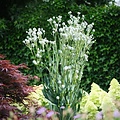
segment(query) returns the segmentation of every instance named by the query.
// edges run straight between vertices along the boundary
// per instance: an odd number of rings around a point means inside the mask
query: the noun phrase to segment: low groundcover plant
[[[84,15],[81,16],[79,12],[78,13],[77,17],[73,16],[71,12],[68,12],[70,19],[66,22],[62,22],[62,16],[54,17],[49,19],[48,21],[50,24],[52,28],[52,34],[54,39],[52,40],[48,40],[45,36],[45,30],[42,29],[44,28],[35,28],[31,29],[31,27],[27,32],[27,38],[23,41],[25,45],[29,48],[32,54],[33,62],[36,65],[37,69],[41,69],[40,71],[43,72],[42,69],[45,69],[49,72],[47,76],[42,76],[44,89],[43,88],[43,92],[46,98],[50,101],[50,105],[52,108],[60,113],[59,119],[63,119],[62,117],[63,111],[60,107],[65,107],[66,109],[71,108],[75,112],[79,111],[80,107],[80,101],[82,97],[82,88],[80,87],[81,79],[83,74],[83,70],[85,65],[88,60],[88,57],[89,51],[91,47],[94,42],[92,33],[94,32],[93,26],[93,22],[92,24],[88,24],[84,19]],[[71,118],[69,116],[69,120],[70,119],[74,117],[72,115]],[[46,58],[42,56],[47,56],[47,58]]]

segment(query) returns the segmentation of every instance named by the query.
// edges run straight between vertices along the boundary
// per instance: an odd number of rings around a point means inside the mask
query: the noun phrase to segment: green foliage
[[[90,84],[93,82],[95,82],[98,83],[105,91],[109,86],[110,81],[109,80],[116,76],[117,79],[120,79],[120,70],[118,66],[119,66],[120,57],[119,53],[120,53],[120,30],[120,7],[114,6],[99,7],[93,8],[92,8],[84,6],[82,7],[81,8],[81,12],[86,15],[85,17],[88,22],[92,22],[91,21],[94,23],[94,27],[95,31],[94,36],[96,41],[92,48],[90,53],[89,60],[88,64],[84,72],[83,83],[84,88],[87,90],[91,89],[90,88]]]
[[[7,26],[6,26],[5,22],[7,22],[3,19],[0,19],[0,31],[5,30]]]
[[[3,44],[1,40],[1,38],[2,40],[5,34],[5,30],[7,30],[6,20],[4,19],[0,19],[0,47],[2,47],[2,43]]]
[[[43,89],[43,85],[42,84],[38,86],[33,86],[33,90],[35,91],[30,92],[28,96],[24,98],[23,102],[24,104],[16,102],[12,102],[14,103],[10,104],[15,106],[20,110],[26,113],[28,113],[29,109],[31,106],[35,108],[42,106],[46,107],[47,109],[49,104],[47,103],[49,102],[44,96],[42,91]]]
[[[113,118],[113,111],[117,109],[118,111],[120,108],[119,104],[120,102],[120,96],[119,98],[120,94],[119,92],[120,88],[120,85],[118,81],[114,78],[114,80],[113,78],[110,84],[109,91],[110,92],[106,92],[99,87],[100,86],[94,83],[92,84],[91,91],[90,93],[85,95],[82,99],[81,106],[81,111],[82,113],[86,113],[87,115],[87,119],[94,120],[96,115],[99,111],[102,111],[103,113],[103,118],[106,120],[110,118]]]
[[[120,56],[119,57],[120,49],[119,50],[120,42],[120,23],[120,7],[114,6],[113,6],[92,7],[80,5],[82,6],[77,5],[75,0],[70,0],[68,3],[68,0],[55,0],[51,0],[48,2],[39,1],[35,0],[36,1],[29,2],[24,6],[26,7],[22,7],[15,5],[10,9],[10,11],[11,21],[8,21],[2,20],[0,27],[0,39],[1,39],[0,44],[0,49],[1,53],[5,54],[13,63],[18,64],[22,62],[27,64],[31,69],[32,70],[27,70],[24,72],[28,73],[38,75],[39,71],[32,65],[30,55],[31,57],[31,54],[27,48],[26,48],[22,42],[25,39],[26,33],[24,32],[30,28],[36,27],[36,28],[40,27],[45,29],[46,33],[46,37],[52,40],[53,38],[51,34],[51,28],[46,21],[49,17],[55,16],[62,15],[65,22],[68,18],[68,14],[67,16],[68,11],[73,11],[71,12],[75,15],[79,10],[84,16],[85,14],[85,20],[89,23],[95,22],[94,23],[94,27],[96,31],[95,31],[94,35],[96,42],[93,46],[90,53],[89,60],[87,66],[84,71],[83,84],[82,86],[89,92],[91,83],[95,81],[97,83],[105,90],[107,90],[110,81],[108,81],[114,77],[115,77],[120,80],[120,70],[118,66],[119,66]],[[33,85],[37,83],[33,81]],[[3,29],[4,26],[5,29]]]

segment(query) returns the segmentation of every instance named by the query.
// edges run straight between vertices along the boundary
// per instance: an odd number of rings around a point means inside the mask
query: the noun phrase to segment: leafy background
[[[120,33],[120,7],[112,5],[103,5],[102,1],[101,4],[94,1],[94,3],[88,4],[87,3],[83,1],[82,5],[76,0],[52,0],[48,2],[38,1],[40,0],[36,0],[32,1],[27,1],[23,3],[17,2],[17,3],[12,1],[14,4],[11,3],[8,7],[9,2],[8,1],[6,5],[8,10],[7,11],[7,16],[3,17],[0,18],[0,53],[6,55],[8,60],[9,59],[15,64],[23,63],[27,64],[30,69],[31,70],[25,70],[24,73],[27,74],[39,75],[41,74],[32,63],[31,56],[30,58],[31,54],[30,52],[22,42],[26,37],[26,32],[29,28],[38,27],[44,28],[46,30],[46,34],[47,38],[52,40],[51,34],[51,29],[47,21],[50,17],[55,16],[61,15],[63,16],[63,20],[65,21],[69,18],[67,14],[70,10],[75,16],[78,11],[82,13],[81,14],[85,15],[85,20],[89,23],[94,23],[94,28],[95,30],[94,37],[96,41],[92,47],[91,52],[90,50],[89,60],[85,68],[82,80],[81,88],[82,86],[86,91],[90,91],[90,85],[94,82],[100,85],[101,88],[107,91],[109,84],[112,79],[112,78],[116,78],[119,82],[120,78]],[[31,81],[30,85],[31,84],[39,84],[40,82]]]

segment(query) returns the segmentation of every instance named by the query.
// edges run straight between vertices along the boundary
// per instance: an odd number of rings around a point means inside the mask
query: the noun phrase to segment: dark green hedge
[[[120,58],[120,34],[119,36],[120,30],[120,8],[115,6],[111,6],[107,7],[108,6],[100,7],[96,7],[78,6],[76,3],[63,0],[54,0],[54,2],[52,1],[48,2],[31,2],[24,7],[20,8],[13,6],[10,12],[11,14],[11,21],[8,21],[7,24],[8,29],[7,29],[3,38],[1,39],[2,43],[0,49],[1,53],[5,54],[13,63],[18,64],[22,62],[26,63],[31,69],[25,72],[32,74],[39,75],[39,71],[36,71],[36,69],[31,62],[32,61],[30,57],[31,56],[30,52],[25,46],[22,42],[25,38],[26,37],[26,33],[24,32],[30,28],[37,27],[41,27],[45,29],[46,31],[46,35],[48,39],[52,39],[51,34],[50,36],[51,30],[51,29],[46,20],[50,18],[50,17],[55,16],[62,15],[65,21],[69,18],[68,17],[67,12],[72,11],[74,15],[79,11],[86,16],[85,17],[85,18],[88,23],[90,23],[94,22],[94,27],[96,31],[94,35],[96,41],[91,50],[88,63],[87,62],[87,67],[85,67],[84,74],[82,81],[82,87],[89,91],[91,83],[94,82],[98,83],[104,90],[107,90],[109,82],[110,82],[113,77],[114,77],[119,80],[120,80],[120,67],[119,69],[120,63],[119,64]]]
[[[83,83],[84,86],[87,86],[84,88],[88,89],[90,88],[90,84],[93,82],[95,82],[99,84],[104,90],[107,90],[109,84],[112,78],[114,78],[118,79],[119,82],[120,80],[120,7],[115,6],[91,8],[85,6],[81,7],[82,14],[86,14],[86,20],[91,23],[92,22],[94,22],[94,28],[96,31],[94,35],[96,41],[92,48],[91,53],[90,51],[89,61],[86,68],[84,72]]]

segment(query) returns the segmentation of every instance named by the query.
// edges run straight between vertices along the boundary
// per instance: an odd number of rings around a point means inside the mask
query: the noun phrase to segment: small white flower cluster
[[[59,42],[60,40],[60,44],[61,50],[60,48],[59,52],[64,54],[67,49],[69,53],[73,53],[70,55],[72,55],[71,57],[85,58],[83,59],[86,61],[88,61],[88,55],[84,52],[88,51],[92,44],[94,43],[93,38],[93,34],[90,33],[94,32],[93,25],[95,24],[91,23],[93,24],[89,24],[84,20],[84,16],[83,14],[81,19],[80,14],[80,12],[78,12],[78,16],[77,17],[73,16],[71,10],[68,14],[70,15],[70,19],[67,21],[67,25],[65,22],[62,22],[62,16],[55,17],[51,18],[48,20],[50,23],[53,29],[53,35],[56,35],[54,34],[58,32],[60,33]],[[82,20],[81,24],[80,21],[80,20]],[[72,51],[72,52],[69,51],[73,50]]]
[[[85,21],[84,21],[80,23],[80,19],[79,14],[80,14],[79,12],[77,17],[76,17],[71,14],[71,12],[69,12],[70,16],[70,20],[68,20],[68,25],[63,24],[63,27],[59,29],[60,35],[62,39],[61,40],[65,39],[67,41],[82,41],[82,40],[86,42],[86,44],[90,44],[93,38],[93,36],[89,34],[91,33],[89,32],[91,32],[93,27],[93,23],[88,25],[89,24]],[[84,16],[82,19],[84,20]]]
[[[52,33],[53,33],[54,36],[57,31],[58,33],[58,29],[61,25],[60,22],[61,24],[62,16],[57,16],[59,17],[54,17],[47,20],[51,25],[53,29]]]
[[[45,51],[45,46],[48,44],[55,44],[55,41],[50,41],[45,38],[43,38],[45,33],[45,32],[46,31],[41,28],[36,29],[36,28],[31,29],[31,28],[27,31],[25,32],[29,35],[27,37],[23,42],[31,51],[31,52],[34,57],[33,64],[38,65],[41,61],[42,56]]]
[[[42,28],[38,28],[38,30],[35,28],[31,29],[31,28],[27,31],[25,32],[29,35],[27,37],[23,42],[30,50],[35,47],[37,47],[37,43],[38,41],[37,40],[39,39],[39,42],[42,41],[42,36],[43,36],[45,32]]]
[[[56,96],[56,99],[59,100],[61,98],[58,96]]]
[[[71,69],[71,66],[66,66],[62,69],[66,71],[67,70]]]

